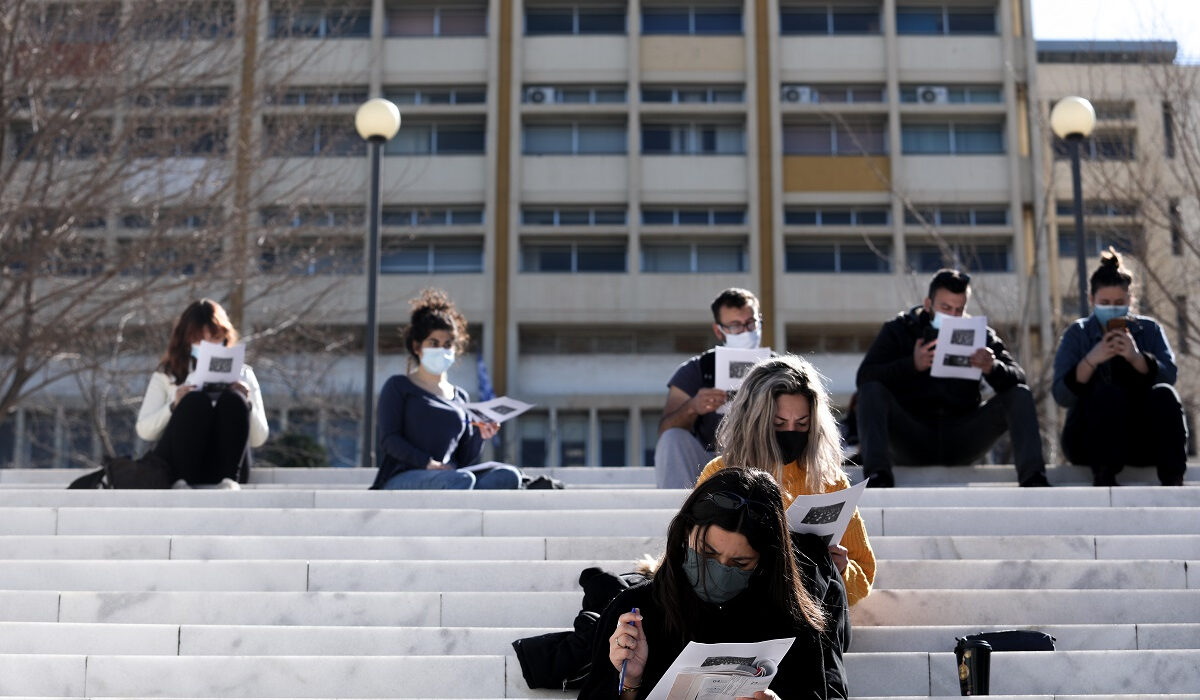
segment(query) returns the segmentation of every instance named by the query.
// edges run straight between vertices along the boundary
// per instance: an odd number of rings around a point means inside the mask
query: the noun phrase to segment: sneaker
[[[192,489],[185,479],[179,479],[172,485],[171,489]]]
[[[216,488],[226,490],[240,490],[241,488],[239,483],[229,478],[223,478],[216,486]]]

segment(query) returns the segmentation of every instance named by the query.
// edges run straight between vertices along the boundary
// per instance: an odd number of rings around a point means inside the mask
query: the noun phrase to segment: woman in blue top
[[[520,487],[521,475],[517,469],[504,465],[477,475],[459,468],[469,466],[477,460],[485,440],[497,435],[499,424],[474,422],[466,408],[468,396],[465,390],[450,383],[447,377],[448,370],[467,345],[466,320],[443,291],[427,289],[411,302],[413,310],[403,338],[409,354],[409,374],[392,376],[384,385],[378,403],[379,448],[382,461],[372,489],[514,489]]]
[[[1073,463],[1091,466],[1096,486],[1116,486],[1115,475],[1126,465],[1155,466],[1162,485],[1182,485],[1186,462],[1187,429],[1180,398],[1173,386],[1178,375],[1174,356],[1161,326],[1150,317],[1130,314],[1132,275],[1121,266],[1120,256],[1110,247],[1089,280],[1094,315],[1074,321],[1064,332],[1055,358],[1053,392],[1056,403],[1069,409],[1061,440],[1067,457]]]

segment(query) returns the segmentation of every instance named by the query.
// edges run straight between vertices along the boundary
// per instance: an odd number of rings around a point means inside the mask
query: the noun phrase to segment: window
[[[1184,295],[1177,295],[1175,299],[1177,348],[1180,354],[1189,354],[1190,350],[1189,338],[1190,328],[1190,318],[1188,312],[1188,298]]]
[[[642,246],[641,255],[641,271],[648,273],[747,272],[746,252],[744,242],[716,242],[706,243],[645,241]]]
[[[1168,215],[1172,254],[1178,256],[1183,255],[1183,230],[1182,219],[1180,209],[1180,200],[1171,198],[1168,202]]]
[[[145,91],[134,96],[133,103],[135,107],[144,108],[173,108],[210,107],[224,104],[228,97],[228,90],[224,88],[210,88],[177,90],[166,88]]]
[[[447,105],[484,104],[486,100],[486,88],[482,86],[462,88],[433,88],[427,87],[418,89],[398,88],[384,88],[385,97],[397,104],[414,105]]]
[[[627,150],[627,134],[625,125],[611,124],[568,123],[570,124],[540,124],[526,125],[523,130],[523,154],[528,155],[554,155],[559,154],[582,155],[602,155],[625,154]]]
[[[479,273],[483,271],[483,244],[481,240],[463,241],[420,241],[385,239],[380,259],[380,272],[386,274]]]
[[[483,123],[427,123],[423,124],[406,125],[385,146],[385,153],[400,155],[479,155],[485,153],[485,128]]]
[[[552,327],[535,327],[521,326],[519,333],[519,343],[522,354],[542,355],[603,354],[630,354],[635,355],[658,354],[698,354],[711,346],[711,331],[706,336],[703,329],[687,328],[677,329],[656,324],[651,327],[632,327],[627,325],[609,328],[590,326],[576,327],[560,325]]]
[[[520,465],[538,468],[547,466],[547,445],[550,436],[548,416],[542,413],[530,412],[517,418],[518,424]]]
[[[58,276],[81,277],[98,275],[104,266],[104,243],[102,239],[87,237],[71,237],[58,244],[43,263],[43,269],[50,274]]]
[[[527,5],[525,16],[525,33],[530,36],[543,35],[622,35],[626,33],[625,11],[624,6],[598,7],[561,6],[540,7]]]
[[[15,461],[16,441],[16,413],[14,412],[0,416],[0,468],[7,468],[13,466]]]
[[[744,225],[746,220],[744,207],[723,208],[680,209],[655,207],[644,207],[642,211],[642,224],[650,226],[705,226]]]
[[[905,224],[954,227],[995,226],[1005,226],[1009,224],[1008,208],[1002,205],[969,207],[922,207],[918,205],[915,210],[905,210]]]
[[[325,432],[322,442],[327,450],[331,467],[352,468],[360,465],[358,450],[362,429],[359,414],[344,410],[326,409]]]
[[[744,128],[740,125],[718,125],[694,124],[647,124],[642,126],[642,153],[648,155],[666,154],[679,155],[740,155],[745,153]]]
[[[953,85],[943,86],[932,86],[938,89],[945,87],[946,101],[951,104],[1000,104],[1003,100],[1002,87],[997,85],[966,86],[960,85]],[[930,98],[923,93],[920,89],[930,87],[925,85],[906,85],[901,87],[900,98],[902,103],[926,103]],[[935,92],[931,94],[938,98],[941,93]]]
[[[1083,203],[1083,214],[1088,217],[1136,217],[1139,212],[1139,205],[1134,201],[1085,199]],[[1073,200],[1058,200],[1056,204],[1056,215],[1060,217],[1074,217],[1074,212]]]
[[[741,86],[687,87],[675,88],[671,87],[643,86],[641,93],[642,102],[655,103],[687,104],[744,103],[744,90]]]
[[[63,422],[62,426],[64,454],[62,456],[65,463],[63,467],[90,467],[94,461],[94,423],[89,412],[81,409],[66,408],[63,412]]]
[[[559,465],[564,466],[585,466],[588,462],[588,447],[589,421],[587,413],[579,412],[559,412],[556,417],[559,452]]]
[[[624,226],[627,222],[626,209],[613,207],[581,208],[526,207],[522,208],[522,225],[527,226]]]
[[[136,23],[133,29],[135,37],[140,40],[200,40],[232,37],[235,20],[235,11],[233,2],[183,3],[146,3],[134,3],[132,14]]]
[[[138,158],[173,157],[208,157],[225,155],[227,149],[228,133],[226,126],[219,121],[208,119],[193,119],[164,118],[153,120],[143,119],[133,122],[133,136],[129,146],[130,154]]]
[[[785,155],[854,156],[887,154],[886,127],[883,121],[869,120],[844,120],[832,121],[821,120],[785,124],[783,130],[783,145]]]
[[[1113,225],[1085,226],[1084,252],[1087,257],[1097,257],[1111,246],[1121,253],[1132,253],[1140,243],[1143,237],[1142,229],[1135,225]],[[1059,225],[1058,249],[1061,257],[1073,257],[1077,255],[1078,245],[1074,225]]]
[[[1080,143],[1080,157],[1089,160],[1130,161],[1136,159],[1136,132],[1132,130],[1117,130],[1113,131],[1097,132]],[[1070,148],[1068,143],[1062,139],[1054,138],[1053,148],[1056,160],[1070,159]]]
[[[598,415],[600,447],[599,465],[603,467],[620,467],[629,464],[627,453],[629,419],[627,413],[603,412]]]
[[[943,6],[898,6],[896,13],[897,33],[903,35],[993,35],[997,33],[996,16],[994,8]]]
[[[642,6],[642,35],[742,35],[742,12],[740,4],[726,6],[684,5]]]
[[[624,104],[626,100],[626,89],[622,86],[612,86],[582,87],[578,86],[558,88],[546,86],[527,86],[523,94],[523,102],[529,104]]]
[[[260,213],[263,225],[272,228],[288,228],[321,227],[331,228],[346,227],[361,227],[365,225],[365,206],[335,206],[333,207],[300,207],[291,209],[284,207],[269,207],[262,209]]]
[[[366,142],[354,131],[353,120],[329,117],[293,117],[269,116],[264,119],[264,151],[268,157],[326,156],[331,157],[362,156],[366,154]]]
[[[386,10],[386,32],[388,36],[420,36],[437,37],[460,36],[485,36],[487,32],[487,4],[472,5],[436,6],[410,6],[407,0],[391,0]]]
[[[115,264],[120,275],[125,277],[136,276],[158,277],[163,276],[190,276],[209,272],[213,261],[219,259],[222,249],[221,241],[199,236],[173,236],[152,241],[144,237],[132,238],[117,238]]]
[[[382,210],[381,221],[382,226],[410,227],[439,226],[475,226],[483,223],[483,208],[455,208],[384,206]]]
[[[219,223],[222,217],[220,209],[190,209],[163,208],[159,209],[123,211],[118,221],[121,227],[128,229],[200,229]]]
[[[259,270],[267,274],[285,274],[309,276],[318,275],[359,275],[363,272],[364,247],[361,239],[339,238],[304,238],[265,241],[259,256]]]
[[[522,272],[531,273],[560,273],[583,272],[618,273],[626,273],[626,242],[530,242],[522,245]]]
[[[352,5],[347,6],[337,5],[314,5],[294,7],[280,5],[271,7],[268,31],[271,38],[370,38],[370,28],[371,10],[369,5]]]
[[[864,273],[891,272],[891,247],[889,243],[882,241],[868,243],[860,240],[855,241],[799,242],[789,243],[786,247],[785,270],[789,272],[849,272]]]
[[[1134,104],[1130,102],[1097,101],[1092,103],[1095,113],[1097,121],[1117,121],[1130,120],[1134,119]]]
[[[890,222],[890,209],[886,207],[823,207],[817,208],[798,207],[785,209],[784,220],[785,225],[800,226],[887,226]]]
[[[16,122],[11,129],[14,156],[21,160],[47,160],[59,158],[70,159],[89,159],[109,152],[112,139],[112,121],[105,119],[90,119],[82,124],[57,133],[33,130],[32,125],[27,122]]]
[[[844,7],[840,4],[822,4],[812,5],[807,4],[795,6],[781,6],[780,28],[783,35],[852,35],[877,34],[881,33],[880,14],[878,6]]]
[[[1166,158],[1174,158],[1176,149],[1175,140],[1175,132],[1173,111],[1171,103],[1167,102],[1163,102],[1162,107],[1162,113],[1164,140],[1164,154]]]
[[[1003,243],[948,243],[945,248],[936,244],[912,244],[908,246],[908,265],[915,273],[931,273],[943,268],[950,267],[975,272],[1011,272],[1010,245]]]
[[[847,103],[880,103],[885,101],[885,86],[875,85],[818,85],[811,88],[810,99],[815,102],[836,104]],[[785,86],[784,95],[785,102],[791,96],[786,93],[789,87]]]
[[[55,413],[51,410],[26,410],[24,414],[25,439],[28,446],[28,467],[35,468],[53,468],[56,451],[55,445],[56,419]]]
[[[942,122],[940,123],[903,123],[901,129],[902,149],[904,154],[925,155],[956,155],[1001,154],[1005,152],[1003,124]]]
[[[366,86],[360,87],[290,87],[281,93],[267,93],[266,100],[268,104],[286,106],[332,106],[336,105],[356,107],[368,99],[368,91]]]

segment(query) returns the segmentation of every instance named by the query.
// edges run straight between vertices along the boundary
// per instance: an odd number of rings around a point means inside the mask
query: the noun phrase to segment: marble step
[[[1050,560],[1033,561],[1017,560],[889,560],[878,563],[875,589],[921,589],[942,588],[959,589],[1127,589],[1131,590],[1200,588],[1200,561],[1182,561],[1108,560],[1104,561]]]
[[[214,655],[466,655],[511,653],[512,640],[568,629],[568,622],[556,627],[353,627],[198,625],[25,622],[0,622],[0,654]],[[919,651],[942,652],[952,650],[957,637],[997,629],[1037,629],[1055,637],[1058,651],[1113,650],[1200,649],[1200,624],[1093,625],[1005,626],[997,627],[961,626],[861,627],[854,629],[852,653]]]
[[[78,559],[187,560],[194,559],[323,560],[368,559],[376,560],[437,559],[498,560],[635,559],[644,555],[657,556],[664,547],[665,537],[495,537],[483,538],[442,536],[412,537],[205,535],[0,535],[0,559]],[[872,534],[870,540],[878,560],[905,559],[1075,559],[1079,560],[1108,559],[1200,559],[1200,535],[1010,536],[885,536]]]
[[[192,535],[323,535],[578,536],[650,536],[663,533],[676,510],[549,510],[381,509],[143,508],[10,508],[0,526],[0,534],[140,535],[169,534]],[[873,536],[908,535],[1077,535],[1200,534],[1200,520],[1197,509],[1180,507],[1026,508],[985,507],[909,508],[860,508],[867,529]]]
[[[549,491],[389,491],[299,489],[293,490],[249,490],[237,492],[218,490],[127,490],[113,491],[31,488],[0,490],[0,507],[173,507],[312,508],[473,508],[493,510],[678,508],[689,492],[681,490],[612,489]],[[1125,487],[1117,488],[1067,487],[1052,489],[946,487],[938,489],[910,488],[865,491],[860,507],[1044,507],[1167,506],[1200,508],[1200,488]]]
[[[224,656],[0,655],[0,694],[42,696],[157,697],[337,697],[348,698],[415,697],[569,697],[563,694],[528,690],[513,656]],[[991,688],[999,695],[1189,693],[1200,687],[1200,650],[1166,651],[1089,651],[1011,652],[992,655]],[[847,654],[846,664],[852,692],[858,696],[950,696],[959,689],[954,653],[906,653]]]
[[[1200,590],[1167,590],[1151,591],[1129,590],[885,590],[874,591],[850,610],[855,626],[968,625],[983,625],[993,628],[998,625],[1124,624],[1135,623],[1200,623]]]
[[[0,619],[12,621],[251,625],[506,627],[563,627],[576,617],[582,599],[581,592],[273,592],[177,592],[15,591],[0,593]],[[965,625],[970,626],[1177,623],[1200,624],[1200,590],[877,590],[851,609],[855,626]]]

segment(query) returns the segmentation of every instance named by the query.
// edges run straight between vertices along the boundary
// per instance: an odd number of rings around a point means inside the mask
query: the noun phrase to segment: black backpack
[[[148,452],[137,460],[127,456],[103,458],[103,468],[78,478],[69,485],[68,489],[168,489],[172,484],[170,465],[152,452]]]

